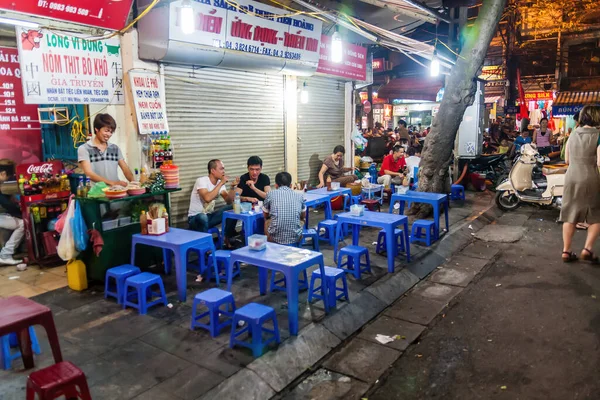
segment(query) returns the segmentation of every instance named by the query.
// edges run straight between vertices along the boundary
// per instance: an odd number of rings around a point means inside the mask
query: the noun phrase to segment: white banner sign
[[[170,3],[171,8],[170,35],[172,39],[190,43],[194,43],[244,52],[311,63],[318,66],[322,25],[321,21],[301,15],[291,16],[292,12],[249,0],[236,0],[239,9],[230,2],[222,0],[197,0],[190,2],[193,8],[195,25],[195,33],[191,34],[184,33],[181,28],[181,0]]]
[[[123,75],[119,38],[93,41],[84,36],[75,35],[41,29],[28,29],[17,26],[16,31],[22,77],[23,92],[25,103],[30,104],[124,104],[124,98],[122,86]]]
[[[157,73],[129,71],[133,98],[135,106],[139,132],[141,134],[150,134],[157,131],[168,131],[167,116],[160,77]]]

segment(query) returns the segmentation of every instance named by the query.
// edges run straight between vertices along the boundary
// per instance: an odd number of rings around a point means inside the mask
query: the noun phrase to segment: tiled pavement
[[[433,318],[457,292],[457,288],[468,283],[483,266],[492,253],[488,248],[466,247],[464,256],[450,262],[460,265],[451,272],[441,269],[432,277],[433,282],[422,282],[414,288],[415,301],[409,296],[395,301],[437,267],[448,262],[452,254],[468,245],[473,239],[472,234],[498,216],[492,211],[484,212],[491,204],[491,196],[470,196],[466,205],[450,208],[451,233],[430,249],[412,245],[414,261],[408,266],[398,257],[395,275],[387,275],[386,258],[373,252],[378,230],[362,229],[361,244],[370,248],[373,274],[357,282],[349,275],[350,302],[338,305],[338,309],[326,318],[321,303],[308,304],[306,291],[300,294],[300,334],[289,338],[285,293],[277,292],[259,296],[256,267],[243,267],[242,278],[235,280],[232,290],[238,306],[253,301],[275,307],[282,336],[282,344],[255,360],[247,349],[229,349],[228,344],[229,335],[225,333],[214,339],[204,330],[190,331],[191,301],[178,303],[173,275],[164,278],[169,300],[173,308],[155,307],[144,317],[131,310],[123,310],[112,301],[103,300],[102,286],[95,286],[80,294],[64,288],[38,295],[33,299],[52,308],[59,333],[64,357],[82,368],[86,373],[94,399],[266,399],[276,396],[293,399],[314,398],[358,399],[379,376],[423,330],[428,318]],[[26,377],[19,359],[11,371],[0,372],[0,399],[23,399]],[[53,363],[43,331],[36,328],[44,352],[36,358],[36,369]],[[375,333],[401,335],[406,338],[383,346],[373,338]],[[215,285],[194,282],[195,274],[188,275],[188,296]],[[331,246],[321,245],[327,265],[333,265]],[[424,303],[431,307],[426,318],[418,314]],[[311,225],[316,224],[323,214],[311,214]],[[359,365],[376,365],[365,374]],[[316,384],[325,391],[316,395],[313,390]],[[357,332],[373,319],[356,337]]]

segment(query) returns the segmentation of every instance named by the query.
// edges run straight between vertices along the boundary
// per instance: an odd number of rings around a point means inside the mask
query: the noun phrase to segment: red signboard
[[[385,71],[385,59],[383,58],[376,58],[375,60],[374,58],[372,64],[373,72],[380,72]]]
[[[553,100],[553,93],[551,92],[526,92],[524,96],[526,101],[551,100]]]
[[[41,158],[41,130],[38,122],[37,105],[28,105],[24,103],[22,88],[20,66],[17,48],[0,47],[0,144],[0,159],[7,158],[13,160],[16,164],[38,162]]]
[[[10,11],[51,19],[67,21],[89,26],[99,27],[112,30],[119,30],[124,28],[134,0],[21,0],[17,1],[13,0],[0,0],[0,9]]]
[[[321,35],[320,54],[320,59],[316,72],[336,76],[353,80],[362,81],[366,81],[366,63],[367,49],[361,46],[345,42],[343,44],[343,57],[341,63],[335,63],[330,60],[331,48],[331,37],[325,35]]]
[[[363,110],[365,114],[367,114],[371,112],[371,104],[368,100],[364,100],[366,101],[363,101]]]

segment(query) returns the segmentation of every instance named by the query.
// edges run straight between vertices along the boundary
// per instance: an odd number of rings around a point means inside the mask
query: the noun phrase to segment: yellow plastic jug
[[[73,290],[82,291],[88,288],[88,283],[87,278],[86,267],[84,263],[80,260],[70,260],[67,264],[67,274],[68,286]]]

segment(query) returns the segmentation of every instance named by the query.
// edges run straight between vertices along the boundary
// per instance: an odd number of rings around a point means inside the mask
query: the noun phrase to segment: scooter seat
[[[497,163],[506,158],[506,154],[502,154],[498,155],[483,155],[471,161],[472,165],[488,165]]]
[[[567,170],[567,168],[565,167],[551,168],[553,167],[543,167],[543,169],[542,170],[544,175],[545,175],[566,174]]]

